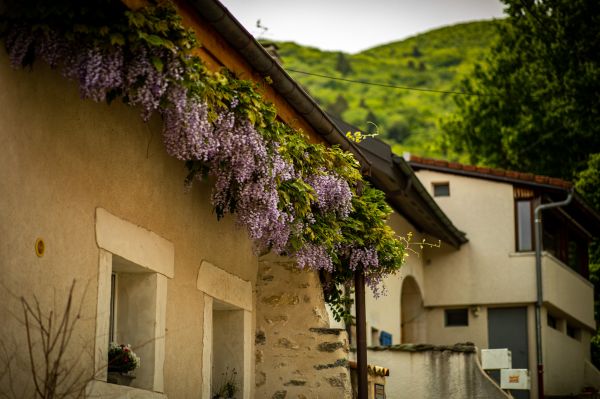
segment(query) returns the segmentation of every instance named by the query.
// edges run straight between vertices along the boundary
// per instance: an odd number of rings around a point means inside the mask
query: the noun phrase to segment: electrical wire
[[[485,94],[453,91],[452,91],[413,87],[396,85],[373,82],[355,80],[344,78],[320,74],[297,70],[289,68],[286,68],[287,71],[311,76],[319,77],[332,80],[336,80],[350,83],[382,87],[403,90],[408,90],[444,94],[463,95],[472,96],[489,97],[494,95]]]

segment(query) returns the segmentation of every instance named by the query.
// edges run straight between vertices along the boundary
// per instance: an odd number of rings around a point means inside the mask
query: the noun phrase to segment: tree
[[[600,153],[596,154],[592,154],[589,159],[587,168],[579,174],[576,184],[576,188],[595,209],[600,209]],[[589,255],[590,262],[589,267],[590,277],[590,281],[594,286],[594,294],[595,318],[597,322],[600,320],[600,240],[596,239],[590,246],[590,251]],[[600,368],[600,329],[598,329],[591,341],[591,358],[592,362],[596,367]]]
[[[467,153],[472,162],[572,179],[584,167],[589,154],[600,152],[600,36],[596,33],[600,22],[600,2],[593,0],[503,0],[507,6],[508,19],[499,25],[500,37],[485,63],[477,66],[472,77],[462,82],[462,91],[477,94],[472,96],[457,96],[458,112],[443,125],[449,148],[458,153]]]
[[[345,76],[352,72],[352,69],[349,60],[348,60],[343,52],[338,52],[336,66],[336,70],[339,72],[344,76]]]
[[[576,180],[576,188],[596,209],[600,209],[600,36],[597,32],[600,25],[600,3],[596,0],[503,0],[507,6],[508,18],[499,25],[499,40],[484,63],[477,66],[472,77],[462,82],[462,90],[477,95],[456,97],[458,112],[443,125],[449,149],[460,154],[466,152],[472,162]],[[597,239],[590,247],[590,279],[596,288],[596,319],[600,319],[600,243]],[[600,368],[600,332],[592,340],[592,361]]]
[[[347,101],[346,100],[342,95],[338,95],[334,103],[328,105],[326,109],[328,113],[341,117],[342,114],[347,110],[349,106]]]

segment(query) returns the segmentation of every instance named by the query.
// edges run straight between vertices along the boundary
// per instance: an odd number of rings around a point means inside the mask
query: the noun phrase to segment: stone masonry
[[[255,343],[256,347],[255,397],[276,399],[351,398],[351,385],[348,364],[348,340],[345,330],[327,328],[329,323],[318,274],[311,271],[299,271],[291,259],[269,256],[260,259],[256,293],[257,306]]]

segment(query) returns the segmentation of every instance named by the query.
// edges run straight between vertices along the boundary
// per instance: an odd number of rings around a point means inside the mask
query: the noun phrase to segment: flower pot
[[[129,386],[131,383],[136,377],[132,375],[120,372],[114,371],[109,371],[108,374],[107,382],[110,383],[120,385]]]

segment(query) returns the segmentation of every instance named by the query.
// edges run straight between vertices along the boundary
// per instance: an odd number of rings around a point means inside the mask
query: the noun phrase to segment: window
[[[373,327],[371,329],[371,345],[374,346],[379,345],[380,343],[380,333],[378,329]]]
[[[557,318],[552,315],[549,312],[547,315],[547,325],[552,328],[558,330],[558,322]]]
[[[569,323],[567,323],[566,330],[567,335],[572,338],[576,340],[580,340],[581,338],[581,330],[573,325]]]
[[[533,238],[532,231],[533,233],[532,206],[532,200],[518,200],[516,203],[516,222],[517,244],[517,251],[533,251]]]
[[[253,296],[251,283],[236,276],[206,261],[202,261],[195,286],[204,293],[204,334],[203,339],[202,372],[203,388],[202,397],[210,398],[223,381],[224,377],[231,376],[235,369],[237,383],[240,390],[240,397],[245,397],[250,393],[252,380],[251,375],[251,342],[253,341],[252,322]]]
[[[133,350],[142,360],[140,367],[134,373],[136,377],[132,383],[133,387],[149,390],[154,390],[154,382],[156,350],[158,345],[155,328],[156,328],[158,279],[157,274],[117,255],[112,255],[111,285],[111,301],[109,333],[111,341],[120,344],[130,344]]]
[[[445,309],[445,327],[464,326],[468,326],[468,308],[461,308],[459,309]]]
[[[172,243],[152,232],[115,216],[101,208],[96,208],[96,241],[99,248],[98,293],[96,318],[95,367],[95,379],[88,384],[92,396],[105,397],[119,391],[121,387],[107,383],[107,366],[109,341],[121,344],[130,344],[141,360],[141,365],[134,373],[136,378],[131,382],[131,387],[151,391],[158,397],[163,397],[157,393],[163,392],[163,372],[165,352],[165,341],[167,297],[167,280],[174,277],[174,247]]]
[[[433,183],[433,192],[435,197],[450,196],[449,183],[450,182],[435,182],[437,183]]]
[[[586,233],[576,226],[570,218],[560,209],[551,209],[546,211],[542,215],[543,245],[543,250],[547,252],[584,277],[588,278],[588,245],[589,239]]]

